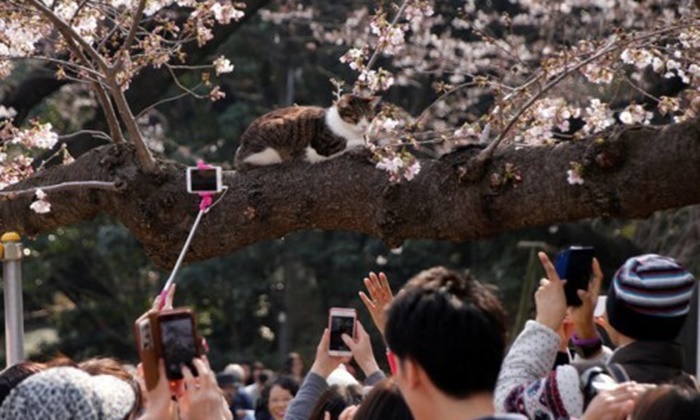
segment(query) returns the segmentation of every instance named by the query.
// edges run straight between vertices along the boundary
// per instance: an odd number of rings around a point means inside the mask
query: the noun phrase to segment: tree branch
[[[385,172],[377,170],[366,155],[349,154],[314,165],[298,162],[241,172],[228,171],[223,176],[229,191],[202,220],[185,261],[192,262],[227,254],[259,241],[282,237],[291,232],[307,229],[348,230],[380,237],[390,246],[397,246],[406,239],[415,238],[461,241],[487,238],[512,230],[597,217],[635,218],[646,217],[658,210],[700,203],[700,187],[687,181],[700,178],[700,124],[699,120],[661,127],[641,127],[609,132],[603,141],[582,141],[522,149],[506,148],[487,164],[485,176],[473,182],[463,181],[463,164],[476,157],[473,151],[461,151],[436,160],[422,160],[422,172],[411,182],[391,185]],[[72,181],[89,180],[118,182],[124,187],[118,191],[70,190],[51,197],[52,211],[43,215],[27,211],[31,196],[0,202],[0,231],[16,231],[24,235],[34,235],[96,216],[100,212],[105,212],[124,224],[141,243],[152,260],[163,267],[172,267],[198,212],[199,197],[186,193],[184,165],[161,160],[158,175],[150,175],[138,170],[135,148],[130,145],[108,145],[90,151],[68,166],[51,167],[7,189],[20,190]],[[584,164],[584,185],[568,185],[566,173],[572,160]],[[520,175],[520,183],[496,181],[506,170],[506,164]]]

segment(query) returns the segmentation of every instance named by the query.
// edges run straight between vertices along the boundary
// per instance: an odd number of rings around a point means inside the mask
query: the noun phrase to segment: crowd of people
[[[610,280],[604,314],[593,314],[604,279],[597,261],[593,260],[592,277],[587,290],[578,290],[581,306],[568,306],[564,290],[566,279],[560,279],[546,253],[538,254],[546,275],[535,294],[536,314],[508,347],[505,311],[493,286],[481,283],[471,275],[438,266],[416,274],[394,295],[384,274],[371,274],[363,280],[366,291],[358,293],[375,326],[368,329],[357,320],[354,334],[341,335],[360,374],[349,363],[351,358],[329,354],[330,330],[321,330],[315,358],[307,372],[299,354],[291,353],[281,373],[272,372],[259,363],[234,363],[215,374],[205,356],[194,358],[190,366],[182,365],[182,381],[169,381],[163,362],[159,360],[157,385],[147,388],[141,366],[133,367],[108,358],[87,360],[79,364],[63,358],[46,363],[22,362],[0,372],[0,419],[87,419],[326,420],[454,420],[578,419],[583,420],[667,420],[700,418],[700,395],[695,377],[684,371],[682,348],[674,341],[686,320],[697,280],[672,258],[649,253],[628,259]],[[382,371],[372,348],[370,334],[376,330],[386,345],[387,372]],[[163,303],[157,298],[153,311],[172,306],[173,287]]]

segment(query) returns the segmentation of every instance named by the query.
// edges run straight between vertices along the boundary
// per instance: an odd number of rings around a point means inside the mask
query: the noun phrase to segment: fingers
[[[600,265],[597,259],[593,258],[592,266],[593,278],[591,284],[590,282],[589,291],[596,297],[598,296],[602,285],[603,275]]]
[[[374,303],[364,292],[360,291],[359,296],[369,311],[371,312],[375,309],[375,305]]]
[[[321,337],[321,339],[317,348],[317,353],[322,352],[326,352],[329,346],[330,338],[329,328],[325,328]]]
[[[552,282],[557,281],[561,281],[558,275],[554,266],[551,262],[547,255],[543,252],[538,252],[538,256],[543,267],[547,275],[547,278]]]
[[[379,276],[380,284],[381,288],[384,292],[384,293],[390,300],[393,296],[388,280],[388,279],[384,273],[380,271]]]
[[[358,338],[363,337],[368,337],[368,334],[359,320],[356,320],[356,335]]]
[[[340,413],[339,420],[352,420],[358,408],[358,406],[352,405],[348,406],[341,414]]]
[[[325,413],[324,411],[324,420],[331,420],[331,416],[330,412],[326,411]]]

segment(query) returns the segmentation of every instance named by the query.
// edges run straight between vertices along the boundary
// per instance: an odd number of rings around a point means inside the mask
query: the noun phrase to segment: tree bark
[[[639,127],[613,131],[595,138],[547,147],[503,148],[480,170],[471,168],[475,150],[461,150],[437,160],[423,160],[421,173],[411,182],[391,183],[386,172],[375,169],[366,152],[348,154],[319,164],[289,163],[244,172],[226,171],[223,178],[228,190],[203,218],[184,261],[193,262],[227,254],[259,241],[277,238],[298,230],[314,229],[355,231],[379,237],[392,247],[410,238],[462,241],[491,237],[511,230],[596,217],[643,218],[659,210],[700,203],[700,123],[700,119],[691,122],[660,127]],[[61,182],[85,180],[118,181],[121,188],[118,192],[81,189],[48,195],[53,211],[39,215],[30,210],[31,197],[0,201],[0,232],[13,230],[25,235],[34,235],[92,217],[103,211],[124,224],[143,245],[150,258],[162,268],[172,267],[198,213],[199,197],[186,193],[184,165],[160,159],[157,174],[147,175],[138,170],[133,145],[107,145],[88,152],[70,165],[50,168],[10,187],[15,190]],[[566,173],[573,161],[584,165],[584,185],[569,185]],[[507,163],[520,181],[506,175]]]

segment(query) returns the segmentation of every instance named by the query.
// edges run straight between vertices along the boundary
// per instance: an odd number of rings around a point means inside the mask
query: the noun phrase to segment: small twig
[[[133,17],[133,21],[126,39],[122,47],[122,51],[127,55],[135,39],[139,24],[142,18],[146,3],[146,0],[140,0],[135,13]],[[123,61],[121,54],[120,57],[115,64],[115,68],[119,69],[123,66]]]
[[[151,110],[165,103],[171,102],[190,95],[190,92],[184,92],[178,95],[160,100],[143,109],[139,114],[137,114],[135,118],[138,120],[144,115]]]
[[[410,0],[405,0],[402,4],[390,24],[391,28],[396,24],[405,10]],[[378,57],[381,52],[381,48],[378,47],[370,58],[366,66],[366,71],[370,71],[373,66],[378,58]]]
[[[479,154],[477,158],[479,162],[484,162],[490,159],[498,146],[506,137],[511,130],[527,110],[547,92],[563,80],[569,77],[572,73],[614,51],[618,50],[631,44],[643,41],[688,27],[696,26],[691,23],[679,25],[668,28],[663,28],[629,40],[620,41],[616,39],[612,40],[604,47],[599,51],[588,58],[567,69],[560,74],[529,99],[509,121],[505,128],[496,139],[492,142]]]
[[[96,181],[73,181],[63,183],[20,190],[12,191],[0,191],[0,201],[15,199],[24,196],[31,196],[35,194],[37,190],[41,189],[45,193],[85,188],[106,190],[111,191],[117,191],[120,189],[116,182]]]

